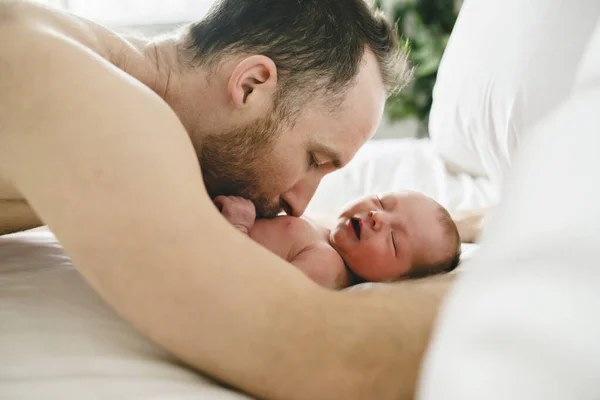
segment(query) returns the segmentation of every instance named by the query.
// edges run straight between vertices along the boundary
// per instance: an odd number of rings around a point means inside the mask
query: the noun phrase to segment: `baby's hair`
[[[442,263],[438,266],[442,272],[451,272],[457,267],[460,261],[461,251],[461,241],[457,226],[456,225],[450,214],[444,207],[440,206],[439,210],[440,214],[438,219],[444,229],[444,233],[453,243],[453,254],[451,258]]]
[[[438,222],[441,224],[445,238],[449,239],[452,243],[452,251],[451,255],[439,261],[425,264],[413,267],[406,277],[413,278],[418,278],[441,273],[447,273],[453,271],[459,265],[461,253],[461,241],[457,227],[448,211],[443,206],[439,205],[438,212]]]

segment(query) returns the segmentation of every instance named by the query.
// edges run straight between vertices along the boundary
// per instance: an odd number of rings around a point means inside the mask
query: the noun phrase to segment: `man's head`
[[[361,278],[371,281],[385,281],[397,279],[401,277],[416,277],[450,271],[457,266],[460,254],[460,240],[457,229],[448,212],[434,200],[421,194],[412,192],[366,197],[350,205],[340,216],[337,227],[331,232],[331,242],[353,272]]]
[[[291,214],[302,214],[323,176],[348,162],[359,148],[373,135],[380,121],[386,96],[406,84],[411,72],[394,30],[362,0],[221,0],[216,3],[206,18],[186,28],[183,34],[183,59],[188,67],[183,69],[166,98],[183,121],[197,150],[208,190],[211,195],[237,195],[250,198],[256,203],[259,214],[272,216],[282,209]]]

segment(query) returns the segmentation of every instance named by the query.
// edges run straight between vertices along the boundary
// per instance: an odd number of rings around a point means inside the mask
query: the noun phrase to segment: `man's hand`
[[[249,233],[253,226],[256,218],[256,210],[254,205],[251,201],[241,197],[233,196],[217,196],[213,201],[214,203],[225,218],[234,226],[245,234],[249,234]]]

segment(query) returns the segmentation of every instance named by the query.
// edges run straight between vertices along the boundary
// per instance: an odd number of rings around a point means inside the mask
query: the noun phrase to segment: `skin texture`
[[[348,269],[360,278],[374,282],[393,281],[412,275],[417,275],[419,266],[426,264],[432,265],[452,258],[456,249],[454,238],[447,234],[439,219],[441,205],[419,193],[401,193],[387,193],[375,196],[369,196],[351,203],[340,215],[334,229],[330,230],[307,219],[282,216],[274,219],[260,219],[255,221],[256,213],[253,203],[240,197],[217,197],[214,202],[222,213],[233,226],[282,258],[296,266],[318,284],[335,290],[346,287],[354,281]],[[427,271],[433,274],[440,271]]]
[[[211,167],[198,165],[198,151],[206,137],[241,130],[268,117],[277,81],[276,71],[264,56],[231,56],[208,81],[206,71],[179,67],[176,42],[130,42],[96,25],[34,5],[5,1],[0,4],[0,200],[0,231],[6,232],[45,223],[52,229],[84,277],[103,299],[142,333],[187,364],[255,396],[268,399],[388,399],[411,398],[437,309],[448,287],[449,279],[430,279],[401,284],[386,292],[339,293],[325,290],[232,227],[215,208],[203,182]],[[376,65],[367,51],[362,67],[339,112],[332,115],[319,106],[323,99],[314,99],[293,127],[282,127],[262,161],[262,173],[271,174],[252,196],[266,209],[277,203],[294,215],[301,215],[323,175],[336,169],[329,147],[344,166],[374,131],[380,120],[385,96]],[[310,153],[318,162],[310,164]]]

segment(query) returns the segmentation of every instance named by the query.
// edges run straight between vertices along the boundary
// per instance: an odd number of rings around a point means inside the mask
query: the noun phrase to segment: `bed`
[[[0,398],[4,400],[19,399],[64,399],[66,392],[71,398],[90,399],[118,398],[135,399],[199,399],[240,400],[248,397],[218,384],[180,365],[166,353],[145,339],[107,307],[82,279],[54,236],[46,227],[0,237],[0,361]],[[407,189],[424,191],[452,209],[484,206],[495,199],[495,191],[486,178],[474,178],[447,170],[428,140],[403,140],[371,141],[347,168],[327,178],[311,204],[309,213],[336,213],[344,203],[360,195],[381,191]]]

